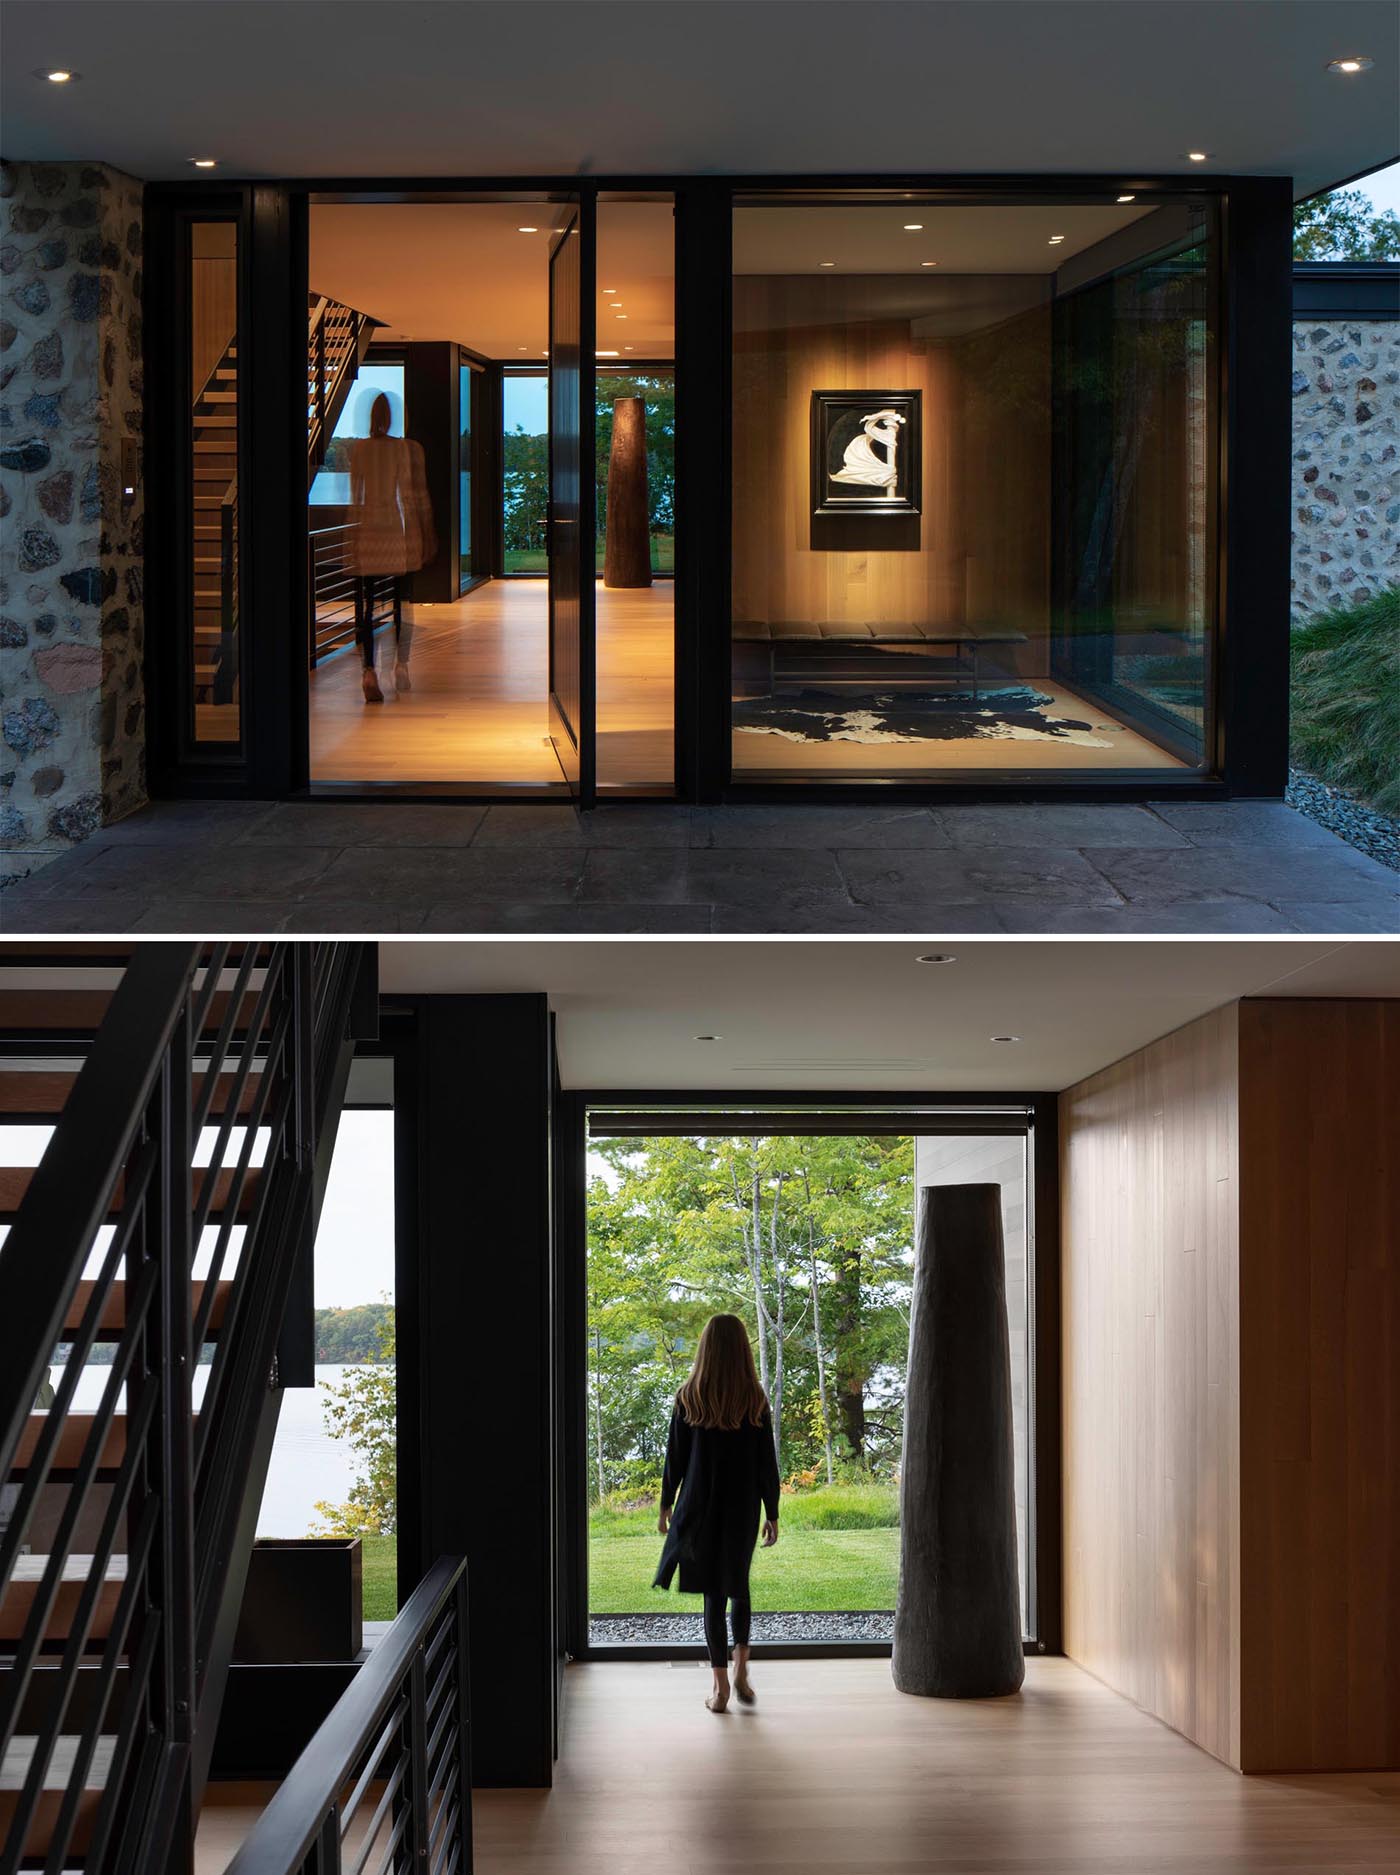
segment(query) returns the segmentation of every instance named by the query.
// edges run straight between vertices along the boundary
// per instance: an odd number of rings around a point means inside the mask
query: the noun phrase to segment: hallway
[[[1400,1774],[1241,1778],[1062,1659],[1033,1659],[1018,1699],[959,1702],[906,1698],[894,1692],[885,1660],[755,1663],[759,1706],[713,1718],[701,1704],[709,1680],[699,1663],[574,1664],[566,1674],[562,1752],[553,1792],[481,1789],[474,1794],[477,1875],[833,1875],[1076,1874],[1080,1871],[1237,1872],[1400,1869]],[[263,1793],[261,1785],[214,1788],[202,1820],[197,1875],[219,1875]]]
[[[547,586],[543,579],[492,580],[452,604],[417,607],[410,662],[413,690],[398,697],[385,681],[393,662],[391,630],[377,634],[377,663],[386,694],[384,706],[366,705],[361,694],[359,658],[353,649],[338,653],[312,671],[309,683],[312,784],[507,784],[562,788],[562,777],[548,737]],[[609,590],[597,585],[598,657],[598,764],[600,785],[669,791],[673,780],[672,726],[673,604],[670,581],[641,589]]]

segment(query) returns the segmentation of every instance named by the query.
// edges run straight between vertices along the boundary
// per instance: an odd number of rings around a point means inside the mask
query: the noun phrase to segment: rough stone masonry
[[[142,204],[140,182],[101,164],[13,163],[0,168],[0,706],[0,875],[15,878],[140,805],[145,799],[141,483],[130,500],[122,495],[122,438],[140,439],[142,416]]]
[[[1400,321],[1350,318],[1293,324],[1292,615],[1298,621],[1366,598],[1400,582]]]

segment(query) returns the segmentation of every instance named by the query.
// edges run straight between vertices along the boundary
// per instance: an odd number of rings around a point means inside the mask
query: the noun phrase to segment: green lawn
[[[364,1620],[392,1620],[398,1612],[396,1581],[396,1536],[367,1536],[362,1539],[362,1596],[363,1616]]]
[[[547,571],[547,560],[544,550],[504,550],[504,569],[507,574],[533,574],[544,575]],[[654,574],[672,574],[674,570],[674,541],[672,536],[652,536],[652,570]],[[604,542],[599,538],[596,550],[596,570],[601,574],[604,564]]]
[[[896,1493],[887,1487],[858,1485],[784,1494],[780,1509],[780,1539],[772,1550],[756,1550],[750,1581],[755,1609],[790,1612],[888,1610],[895,1606],[899,1547]],[[674,1597],[651,1587],[661,1548],[654,1506],[625,1511],[595,1510],[590,1514],[589,1607],[596,1614],[679,1612],[694,1607],[693,1599]]]

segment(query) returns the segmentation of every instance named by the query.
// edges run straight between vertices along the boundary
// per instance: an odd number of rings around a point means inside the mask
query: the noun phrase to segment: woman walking
[[[384,695],[376,670],[374,608],[378,589],[388,592],[395,637],[394,689],[407,694],[412,688],[409,663],[413,626],[402,619],[406,579],[435,556],[437,548],[422,445],[390,434],[393,415],[389,397],[381,391],[371,405],[369,435],[350,445],[350,503],[355,523],[348,531],[348,562],[355,576],[355,628],[362,661],[362,687],[365,703],[383,703]]]
[[[741,1703],[752,1704],[755,1696],[749,1676],[750,1601],[748,1576],[762,1508],[762,1546],[771,1547],[778,1539],[779,1481],[769,1405],[757,1375],[747,1332],[738,1316],[713,1315],[701,1333],[691,1375],[678,1392],[669,1430],[658,1526],[666,1540],[653,1585],[667,1589],[678,1569],[680,1591],[703,1594],[705,1635],[714,1687],[705,1704],[716,1715],[726,1711],[730,1695],[725,1603],[731,1607],[734,1648],[734,1690]]]

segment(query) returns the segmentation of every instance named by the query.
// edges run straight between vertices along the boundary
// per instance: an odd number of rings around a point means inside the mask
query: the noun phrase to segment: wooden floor
[[[545,580],[494,580],[451,604],[408,608],[414,619],[410,661],[412,692],[396,696],[384,678],[393,661],[391,630],[378,634],[378,664],[387,699],[383,705],[364,704],[358,656],[353,650],[338,654],[311,673],[311,776],[313,782],[561,785],[562,775],[548,736],[547,588]],[[673,782],[673,586],[668,580],[645,589],[612,591],[597,587],[599,781],[603,785],[669,788]]]
[[[311,673],[311,774],[313,783],[559,786],[563,778],[548,735],[547,593],[545,580],[495,580],[449,605],[412,607],[411,692],[396,696],[385,679],[392,662],[391,632],[380,632],[378,659],[387,702],[368,706],[362,701],[359,660],[353,651],[340,653]],[[1095,705],[1054,682],[1036,678],[1037,687],[1053,697],[1050,713],[1088,723],[1099,747],[1043,739],[864,745],[855,742],[795,743],[779,735],[737,731],[734,740],[735,777],[769,778],[794,774],[949,776],[962,773],[1180,769],[1184,765]],[[673,585],[667,580],[647,589],[612,591],[598,585],[598,778],[602,786],[668,789],[673,780]]]
[[[475,1797],[476,1875],[965,1875],[1071,1875],[1133,1871],[1263,1875],[1286,1870],[1400,1871],[1400,1774],[1242,1779],[1063,1660],[1031,1660],[1023,1694],[1007,1701],[959,1702],[907,1698],[893,1690],[885,1660],[757,1663],[758,1706],[716,1718],[702,1707],[709,1674],[701,1665],[589,1664],[567,1670],[563,1755],[553,1792],[483,1791]],[[231,1787],[239,1801],[205,1813],[196,1875],[219,1875],[259,1795],[253,1787]]]

